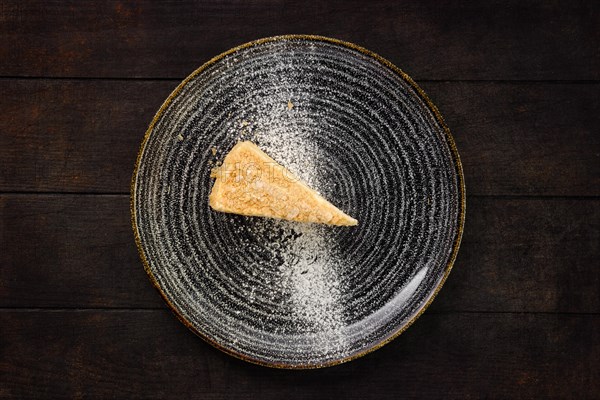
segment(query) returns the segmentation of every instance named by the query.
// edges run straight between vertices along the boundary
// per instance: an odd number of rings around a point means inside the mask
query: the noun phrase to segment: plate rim
[[[130,217],[137,250],[147,275],[155,288],[181,323],[206,342],[227,354],[250,363],[273,368],[298,370],[323,368],[341,364],[360,358],[380,348],[394,340],[411,326],[425,311],[433,301],[441,289],[453,268],[461,242],[463,233],[466,213],[466,188],[461,160],[453,137],[440,112],[427,95],[408,74],[391,62],[378,54],[353,43],[325,36],[308,34],[287,34],[257,39],[232,48],[212,58],[203,64],[184,79],[168,96],[154,116],[145,133],[137,154],[130,186]],[[262,359],[254,358],[218,343],[192,325],[169,300],[151,270],[143,249],[136,219],[135,194],[139,169],[146,145],[156,124],[166,109],[185,86],[190,81],[216,62],[233,53],[270,42],[284,41],[299,40],[323,42],[336,45],[354,50],[375,60],[395,73],[411,87],[432,113],[444,132],[446,141],[455,165],[459,194],[458,228],[453,242],[452,250],[441,279],[426,301],[410,319],[386,338],[359,352],[346,357],[320,363],[294,364],[278,362],[268,362]]]

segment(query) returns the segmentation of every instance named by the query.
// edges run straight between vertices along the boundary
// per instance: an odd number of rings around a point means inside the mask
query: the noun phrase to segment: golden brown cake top
[[[216,179],[209,198],[209,205],[216,211],[239,214],[249,216],[257,216],[275,218],[301,222],[308,222],[350,226],[357,225],[358,221],[340,210],[304,183],[292,173],[274,160],[253,143],[249,141],[241,141],[236,144],[226,156],[221,166],[214,169],[211,176]]]

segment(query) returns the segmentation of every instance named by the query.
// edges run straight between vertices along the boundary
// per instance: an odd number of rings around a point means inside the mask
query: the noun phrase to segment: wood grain
[[[3,379],[0,396],[4,398],[132,398],[223,399],[228,398],[309,399],[486,398],[596,398],[600,393],[600,336],[594,333],[600,330],[600,315],[463,314],[424,314],[411,329],[383,348],[352,363],[321,370],[297,371],[274,370],[248,364],[221,353],[192,334],[166,310],[128,311],[89,311],[28,312],[8,311],[0,313],[0,372]]]
[[[600,271],[597,267],[600,245],[600,8],[594,0],[475,1],[444,0],[404,1],[327,0],[314,3],[277,0],[156,2],[107,0],[95,2],[1,0],[0,5],[0,283],[0,398],[166,398],[239,399],[556,398],[600,399]],[[129,223],[129,180],[141,138],[154,113],[178,82],[207,60],[229,48],[254,39],[286,33],[313,33],[355,42],[384,56],[415,78],[441,110],[456,139],[464,166],[469,196],[464,240],[454,270],[430,309],[404,334],[379,351],[342,366],[312,371],[281,371],[250,365],[219,352],[192,334],[170,313],[146,277],[136,251]]]
[[[423,86],[443,113],[455,137],[464,166],[468,193],[472,195],[561,195],[600,196],[600,137],[597,133],[600,125],[600,84],[484,83],[425,82]],[[0,80],[0,109],[5,110],[0,119],[0,191],[127,193],[136,155],[144,133],[154,114],[178,82],[132,81],[96,81]]]
[[[230,48],[258,38],[289,33],[304,33],[325,35],[357,43],[381,54],[419,79],[468,79],[591,80],[600,78],[600,57],[598,51],[600,13],[591,1],[480,1],[436,0],[409,2],[335,0],[316,3],[278,1],[238,0],[193,2],[107,1],[89,3],[5,0],[0,9],[0,59],[11,61],[0,64],[0,76],[139,77],[166,77],[183,78],[205,61]]]
[[[42,81],[0,80],[0,109],[4,111],[0,117],[0,190],[35,191],[128,192],[134,162],[144,133],[154,114],[177,83],[165,82]]]
[[[137,253],[131,229],[127,196],[61,196],[1,195],[0,200],[0,243],[2,247],[0,254],[0,307],[164,307],[162,301],[147,277]]]
[[[426,83],[421,84],[442,112],[456,140],[464,167],[467,192],[472,195],[537,195],[600,196],[600,191],[600,113],[600,84],[478,83]]]
[[[467,198],[467,215],[462,245],[454,268],[430,311],[457,311],[570,312],[600,313],[600,270],[595,267],[600,249],[600,199],[579,199]]]
[[[600,271],[595,267],[599,251],[600,199],[517,199],[469,198],[467,222],[464,238],[454,270],[432,307],[435,312],[463,311],[600,313]],[[164,308],[163,303],[147,278],[137,255],[129,222],[128,196],[36,195],[0,195],[0,242],[4,247],[0,254],[0,307],[127,307]]]

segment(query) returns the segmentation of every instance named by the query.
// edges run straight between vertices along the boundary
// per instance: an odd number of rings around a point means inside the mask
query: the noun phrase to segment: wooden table
[[[97,2],[1,0],[0,13],[0,398],[27,398],[326,399],[443,398],[600,398],[600,5],[592,1],[512,1],[494,2],[438,0],[411,2],[337,0],[316,2],[244,1],[166,2],[134,1],[101,1]],[[134,244],[129,215],[129,183],[138,147],[148,123],[170,91],[189,73],[216,54],[252,39],[286,33],[313,33],[355,42],[383,55],[415,78],[439,107],[455,137],[464,165],[468,192],[466,233],[453,273],[430,309],[406,332],[386,347],[355,361],[323,370],[293,371],[275,370],[245,363],[219,352],[192,334],[169,311],[145,275]]]

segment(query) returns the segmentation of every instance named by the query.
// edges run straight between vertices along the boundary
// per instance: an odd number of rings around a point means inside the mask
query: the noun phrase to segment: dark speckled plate
[[[464,220],[465,194],[460,160],[452,138],[438,111],[410,78],[387,60],[352,44],[315,36],[287,36],[264,39],[241,46],[214,58],[194,72],[171,94],[151,123],[141,147],[132,182],[132,220],[137,244],[149,277],[183,323],[208,342],[230,354],[252,362],[275,367],[306,368],[327,366],[347,361],[378,348],[404,331],[427,307],[447,277],[458,250]],[[358,227],[331,227],[214,212],[207,204],[211,186],[210,172],[239,139],[251,140],[360,223]]]

